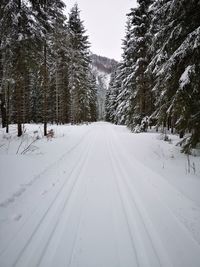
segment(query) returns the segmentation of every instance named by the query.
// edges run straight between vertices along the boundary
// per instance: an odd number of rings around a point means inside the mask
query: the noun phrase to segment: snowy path
[[[200,225],[200,207],[192,200],[187,197],[165,180],[158,174],[146,167],[144,162],[137,161],[120,142],[120,136],[115,126],[105,123],[98,123],[88,127],[89,131],[80,138],[70,151],[63,155],[43,173],[39,179],[14,201],[10,207],[0,207],[0,211],[4,217],[0,222],[0,267],[33,267],[38,266],[47,267],[78,267],[155,267],[159,266],[166,267],[200,267],[200,245],[198,237]],[[8,219],[10,211],[16,211],[12,221]],[[188,213],[192,210],[193,214],[188,219]]]

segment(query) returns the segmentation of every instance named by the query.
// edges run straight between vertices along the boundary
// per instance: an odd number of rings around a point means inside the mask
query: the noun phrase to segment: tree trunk
[[[44,131],[44,136],[48,135],[47,134],[47,46],[46,41],[45,39],[44,46],[44,75],[43,80],[44,78],[43,83],[43,99],[44,103],[43,108],[43,115]]]
[[[6,114],[5,99],[5,95],[2,93],[0,93],[0,102],[1,112],[2,124],[2,128],[5,128],[6,126]]]
[[[23,102],[22,95],[22,83],[21,79],[22,79],[21,77],[17,77],[16,88],[15,87],[16,93],[16,97],[17,119],[17,125],[18,132],[17,134],[19,138],[22,134],[22,111],[23,107],[22,102]],[[20,73],[17,74],[20,76]]]
[[[5,100],[5,95],[3,91],[2,85],[3,75],[3,64],[2,59],[3,61],[2,54],[0,51],[0,107],[1,113],[2,123],[2,127],[3,129],[6,125],[6,115]],[[0,44],[1,46],[1,42]]]
[[[21,46],[20,41],[18,45],[17,43],[16,54],[16,72],[17,70],[16,85],[15,89],[16,91],[16,95],[17,121],[18,136],[19,138],[22,134],[22,101],[23,103],[22,94],[22,79],[21,74],[22,76],[21,56]],[[20,35],[21,31],[21,18],[19,15],[18,26],[18,31],[19,29],[18,35]],[[18,8],[19,14],[21,11],[21,0],[18,0]]]
[[[9,126],[10,112],[10,87],[9,83],[7,88],[6,103],[6,133],[9,133]]]
[[[167,119],[167,124],[168,132],[170,130],[171,126],[171,115],[169,115]]]
[[[180,139],[184,137],[184,131],[180,131],[179,133],[179,137]]]

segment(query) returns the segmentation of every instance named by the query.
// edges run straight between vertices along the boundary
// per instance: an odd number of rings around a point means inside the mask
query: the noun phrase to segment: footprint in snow
[[[11,218],[15,221],[19,221],[22,217],[22,214],[17,214],[13,215],[13,218]]]
[[[20,185],[23,187],[28,187],[32,185],[34,183],[31,181],[29,182],[28,182]]]
[[[13,194],[13,197],[18,197],[23,194],[23,192],[27,189],[24,188],[22,188],[20,189]]]
[[[49,192],[46,190],[44,190],[41,195],[43,196]]]
[[[11,197],[9,198],[4,201],[0,203],[0,207],[6,208],[8,206],[10,206],[8,205],[12,203],[16,200],[15,199],[14,197]]]

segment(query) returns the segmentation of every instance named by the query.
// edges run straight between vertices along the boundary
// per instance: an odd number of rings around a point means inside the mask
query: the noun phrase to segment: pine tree
[[[97,101],[97,116],[99,120],[104,120],[105,118],[105,102],[106,98],[107,86],[105,82],[105,75],[101,74],[100,74],[96,71],[94,74],[96,78]]]
[[[14,87],[11,98],[11,120],[17,123],[18,127],[18,136],[22,135],[22,123],[30,121],[30,112],[31,114],[29,103],[31,100],[32,89],[30,87],[32,77],[34,72],[38,70],[39,59],[42,53],[42,45],[44,38],[44,33],[50,29],[50,23],[47,19],[47,15],[45,12],[45,6],[47,5],[47,1],[26,1],[20,0],[16,1],[10,0],[8,1],[1,1],[1,11],[2,15],[0,20],[1,32],[1,53],[3,60],[3,76],[4,92],[6,87],[12,80],[12,87]]]
[[[120,84],[119,89],[119,93],[117,97],[116,120],[118,125],[119,124],[128,124],[128,119],[130,103],[130,99],[134,85],[133,78],[132,61],[133,63],[134,47],[135,47],[133,41],[134,41],[131,37],[131,16],[128,16],[127,24],[126,29],[126,35],[122,45],[123,45],[123,49],[122,60],[121,64],[119,64],[118,69],[119,74],[117,78],[115,79],[121,80],[121,84],[118,80],[118,84]]]
[[[106,96],[106,120],[113,123],[117,123],[116,111],[118,104],[117,99],[118,94],[119,96],[119,90],[121,83],[120,79],[117,79],[117,78],[119,74],[120,67],[120,63],[119,63],[111,75],[111,77],[109,85]]]
[[[113,89],[113,85],[116,74],[116,70],[111,73],[111,76],[107,92],[106,92],[105,109],[106,115],[105,117],[106,121],[111,122],[113,122],[111,116],[111,115],[113,112],[112,108],[112,104],[115,99],[114,98]]]
[[[136,125],[141,124],[143,118],[150,115],[151,105],[149,101],[151,95],[148,80],[147,69],[149,58],[149,53],[148,49],[150,40],[149,37],[150,22],[149,7],[152,2],[151,0],[148,1],[140,0],[138,2],[139,6],[130,12],[132,26],[130,30],[131,32],[131,37],[132,47],[135,51],[132,51],[132,63],[131,70],[132,72],[130,78],[132,90],[130,100],[128,124],[132,130]]]
[[[69,110],[68,103],[69,93],[68,82],[68,78],[69,56],[70,58],[69,51],[69,34],[67,26],[65,22],[66,18],[63,13],[63,5],[55,1],[54,5],[52,8],[56,11],[54,16],[53,25],[53,30],[50,39],[51,60],[50,66],[51,66],[50,70],[51,76],[50,80],[51,88],[51,95],[54,94],[56,99],[52,98],[52,102],[50,106],[55,106],[54,111],[56,116],[51,115],[53,121],[54,119],[57,123],[63,123],[68,122],[68,108]]]
[[[89,46],[88,37],[85,33],[85,29],[84,28],[83,23],[80,18],[80,12],[78,8],[77,4],[75,4],[70,13],[68,23],[70,42],[70,53],[69,78],[70,95],[71,101],[70,103],[71,107],[71,123],[80,123],[84,121],[88,121],[90,116],[89,97],[88,91],[89,75],[90,70],[89,63],[90,65]]]
[[[89,91],[88,90],[89,98],[89,121],[92,122],[97,121],[97,113],[98,115],[97,108],[97,86],[96,79],[95,75],[91,72],[90,74],[88,87]]]
[[[1,4],[2,15],[0,24],[1,26],[1,53],[4,59],[4,77],[7,79],[13,79],[14,83],[14,90],[12,99],[13,101],[13,116],[14,116],[18,126],[18,136],[22,136],[22,123],[24,122],[25,114],[25,109],[24,105],[25,99],[26,82],[29,68],[32,63],[31,51],[37,43],[35,40],[37,35],[38,35],[37,20],[35,16],[34,9],[30,8],[32,1],[24,1],[20,0],[16,1],[11,0],[9,1],[2,1]],[[7,66],[11,67],[8,70]]]
[[[79,123],[83,121],[91,121],[96,120],[97,111],[96,106],[97,99],[96,90],[96,81],[91,73],[89,46],[88,37],[85,33],[83,23],[80,19],[79,11],[77,4],[73,7],[67,23],[66,18],[63,12],[65,6],[62,0],[57,1],[43,0],[36,1],[30,0],[27,1],[21,0],[16,1],[12,0],[6,1],[2,0],[0,4],[0,101],[2,124],[8,128],[8,122],[17,123],[18,127],[18,136],[22,135],[22,124],[31,121],[44,123],[44,135],[47,135],[47,122],[65,123],[70,122]]]
[[[141,124],[142,119],[146,116],[150,114],[152,110],[151,89],[148,82],[149,78],[147,71],[147,68],[149,60],[149,48],[150,38],[149,34],[150,26],[150,16],[149,7],[152,2],[151,0],[147,1],[142,0],[138,0],[139,7],[132,9],[128,16],[125,39],[123,42],[123,56],[121,64],[118,67],[117,74],[115,77],[114,88],[112,84],[112,90],[116,93],[115,105],[111,107],[116,109],[112,113],[112,121],[119,124],[125,124],[133,130],[137,124]]]
[[[106,104],[106,120],[120,124],[127,124],[133,131],[137,124],[143,124],[140,130],[145,130],[149,122],[153,123],[157,123],[157,126],[167,127],[173,132],[175,130],[179,132],[182,137],[186,132],[190,134],[190,138],[185,139],[184,151],[188,152],[200,142],[200,93],[199,89],[200,79],[200,66],[199,62],[200,54],[200,23],[199,19],[200,15],[200,2],[197,0],[190,1],[182,0],[166,0],[150,1],[138,0],[138,8],[130,9],[128,25],[123,50],[123,59],[117,70],[113,74],[107,95]],[[146,116],[150,116],[148,121]]]
[[[173,129],[174,128],[179,131],[181,135],[185,132],[192,132],[192,137],[185,148],[194,147],[199,140],[198,134],[199,130],[198,116],[199,96],[198,86],[199,82],[199,28],[200,24],[199,19],[200,15],[199,8],[200,4],[199,1],[188,1],[183,0],[179,1],[165,1],[164,6],[162,1],[157,1],[154,5],[154,21],[153,28],[155,34],[152,43],[154,54],[150,65],[151,69],[154,74],[154,90],[157,98],[155,115],[158,119],[158,123]]]

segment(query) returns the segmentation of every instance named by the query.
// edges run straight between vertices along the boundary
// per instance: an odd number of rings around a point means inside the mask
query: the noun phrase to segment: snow
[[[0,266],[5,267],[18,266],[22,267],[33,266],[51,267],[76,266],[84,267],[117,266],[127,267],[140,266],[155,266],[200,267],[200,157],[188,156],[180,153],[180,147],[174,145],[179,141],[176,135],[169,136],[170,142],[163,142],[160,134],[151,132],[138,134],[130,133],[125,126],[116,126],[108,123],[100,122],[95,124],[75,126],[68,125],[62,126],[49,126],[55,133],[54,138],[48,140],[42,136],[42,125],[25,125],[26,130],[23,139],[15,137],[16,133],[15,125],[11,127],[11,134],[5,134],[1,128],[0,140]],[[34,140],[36,140],[25,153],[21,153]]]
[[[189,75],[190,73],[194,68],[194,66],[191,66],[189,65],[182,74],[179,81],[180,82],[180,86],[182,89],[186,86],[184,85],[187,85],[190,81]]]
[[[92,69],[93,73],[97,75],[95,76],[102,78],[102,79],[106,86],[107,89],[108,87],[110,82],[111,74],[105,72],[98,69],[97,67],[93,66]]]

